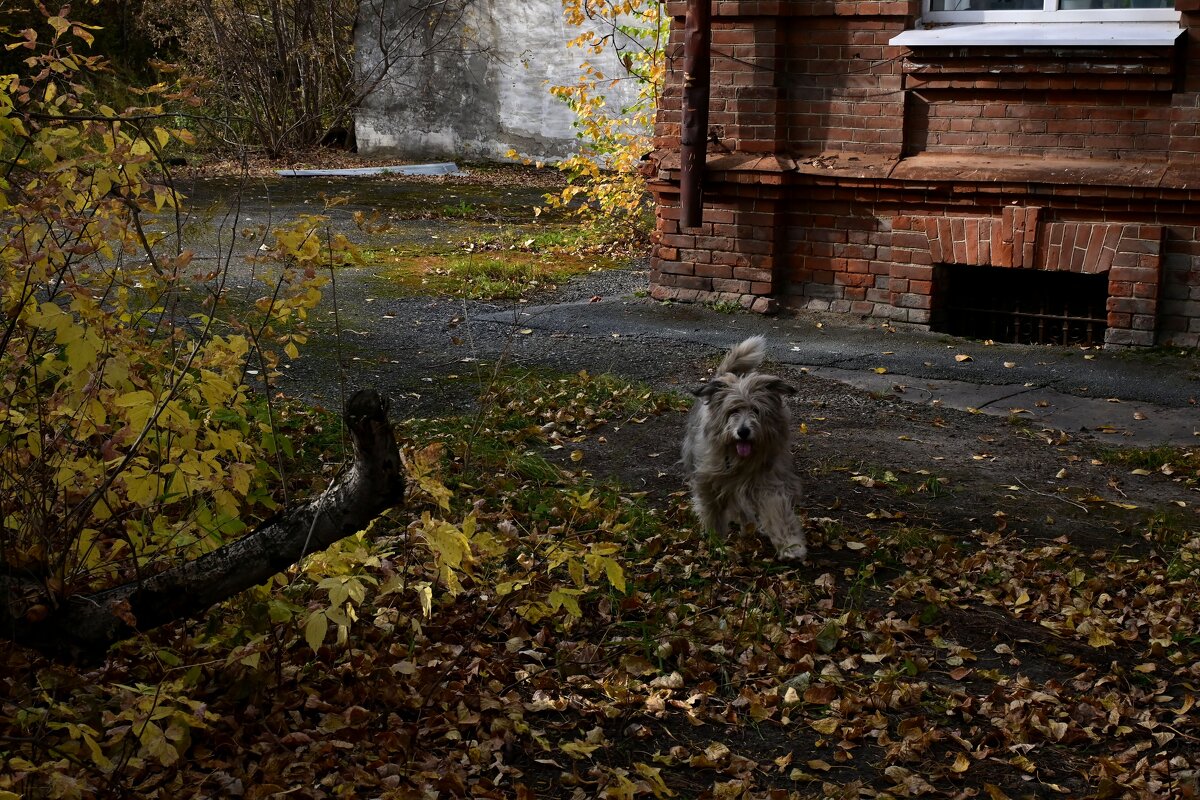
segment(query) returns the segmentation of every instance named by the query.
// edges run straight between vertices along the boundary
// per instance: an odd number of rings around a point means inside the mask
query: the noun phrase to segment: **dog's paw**
[[[782,561],[795,562],[802,562],[806,561],[807,553],[807,549],[805,545],[801,544],[793,544],[786,547],[778,553],[777,558]]]

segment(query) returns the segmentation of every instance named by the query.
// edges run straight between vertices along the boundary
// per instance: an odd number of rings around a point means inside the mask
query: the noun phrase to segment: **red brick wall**
[[[656,136],[658,220],[652,271],[653,296],[691,301],[722,300],[769,312],[780,304],[929,325],[934,313],[936,265],[967,265],[1089,272],[1108,276],[1108,344],[1200,346],[1200,132],[1200,15],[1200,0],[1180,0],[1190,47],[1079,50],[932,48],[910,51],[887,42],[915,22],[917,2],[713,2],[713,84],[704,219],[699,229],[680,229],[678,203],[679,74],[672,74],[660,106]],[[668,2],[671,13],[684,14],[684,2]],[[671,51],[682,48],[676,32]]]
[[[786,103],[782,111],[786,115],[788,135],[787,150],[800,153],[840,151],[899,154],[903,142],[904,108],[900,66],[895,58],[899,50],[888,45],[888,40],[905,29],[905,17],[870,19],[857,17],[793,17],[783,22],[787,53],[780,66],[780,79],[785,88]]]

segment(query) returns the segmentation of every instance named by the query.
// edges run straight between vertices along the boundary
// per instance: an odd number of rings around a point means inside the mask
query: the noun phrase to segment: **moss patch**
[[[448,253],[423,253],[397,248],[389,251],[373,251],[369,256],[369,263],[383,267],[379,275],[401,296],[436,295],[488,300],[519,299],[561,284],[574,275],[615,266],[611,260],[576,254],[506,250]]]

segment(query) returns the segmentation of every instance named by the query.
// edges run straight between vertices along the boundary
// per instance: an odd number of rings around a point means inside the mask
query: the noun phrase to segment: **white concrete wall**
[[[356,116],[356,136],[359,153],[422,160],[507,161],[510,148],[530,159],[554,162],[574,152],[577,147],[571,109],[548,92],[551,84],[572,84],[579,78],[579,64],[588,59],[598,62],[606,77],[625,74],[611,48],[599,57],[566,45],[580,30],[565,23],[560,0],[473,0],[451,42],[434,54],[406,59],[363,103]],[[361,18],[356,37],[361,69],[369,69],[380,61],[371,26]],[[619,108],[632,102],[637,92],[632,81],[626,81],[606,99],[610,107]],[[433,38],[427,29],[409,38],[409,52],[415,54]],[[373,0],[387,2],[396,19],[413,0]]]

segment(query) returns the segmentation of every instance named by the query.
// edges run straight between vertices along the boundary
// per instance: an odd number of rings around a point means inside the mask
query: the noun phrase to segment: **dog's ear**
[[[798,390],[794,387],[780,378],[773,378],[767,385],[768,389],[775,392],[786,395],[795,395]]]
[[[725,382],[720,380],[714,380],[691,391],[697,397],[707,400],[719,392],[729,388]]]

